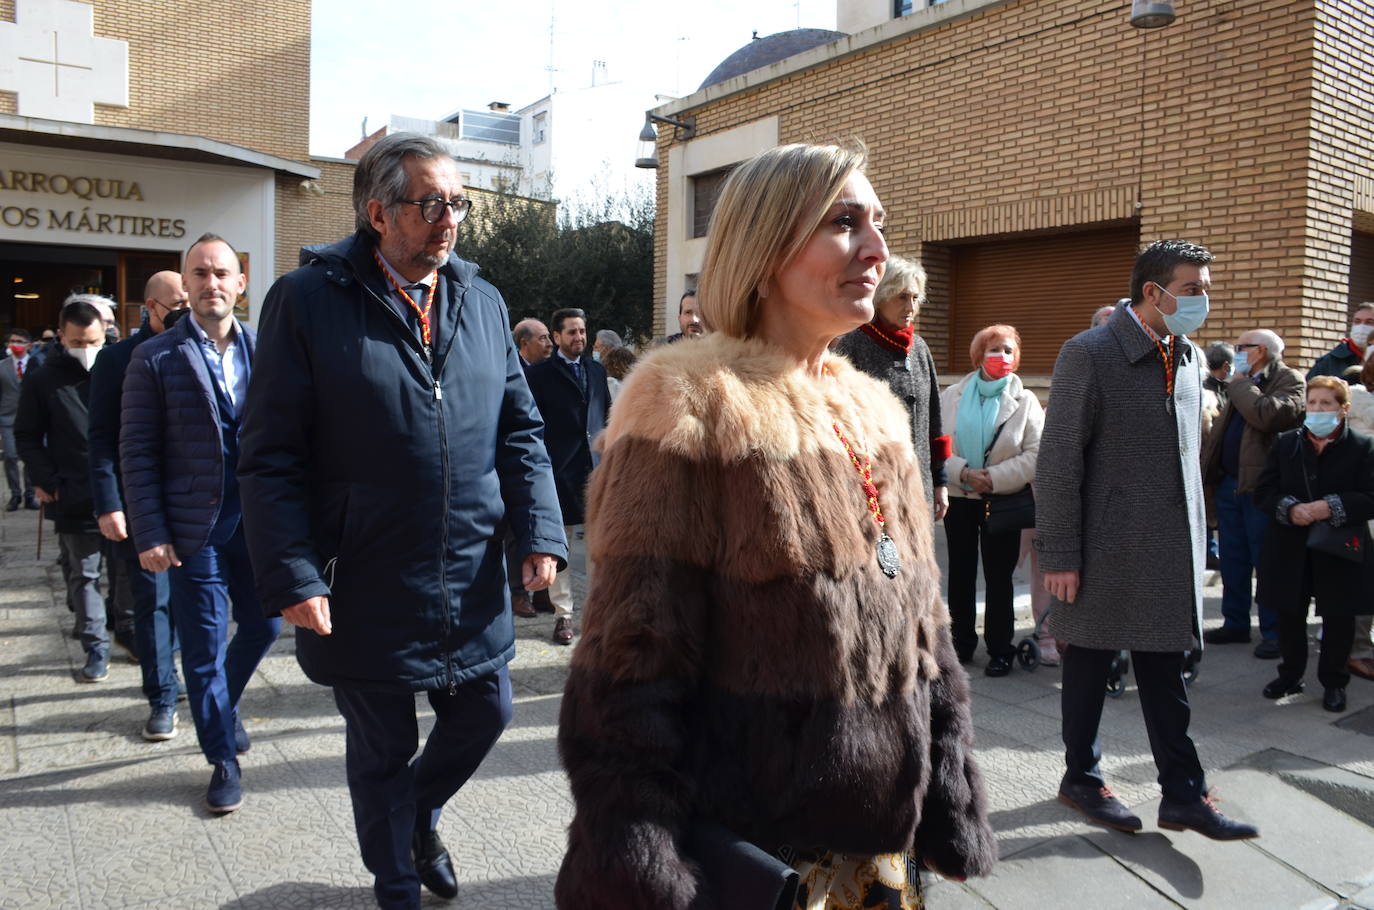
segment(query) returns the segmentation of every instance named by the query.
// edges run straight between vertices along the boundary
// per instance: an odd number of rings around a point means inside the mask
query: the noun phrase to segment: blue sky
[[[508,101],[514,110],[548,94],[551,83],[566,89],[590,85],[595,60],[604,62],[608,80],[636,83],[650,93],[689,94],[721,59],[747,42],[756,28],[761,36],[798,27],[835,28],[835,0],[693,0],[689,3],[650,4],[639,0],[534,0],[526,4],[438,0],[401,0],[384,5],[362,0],[314,0],[312,18],[311,154],[338,157],[360,137],[363,117],[368,117],[370,131],[385,123],[390,114],[438,119],[460,108],[482,108],[490,101]],[[627,111],[626,133],[634,135],[642,125],[642,112]],[[553,23],[553,74],[549,73],[551,19]]]

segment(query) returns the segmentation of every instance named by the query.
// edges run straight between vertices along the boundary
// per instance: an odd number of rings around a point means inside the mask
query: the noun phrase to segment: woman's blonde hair
[[[862,173],[867,161],[867,151],[860,143],[847,146],[795,144],[773,148],[743,163],[728,177],[711,220],[705,255],[697,288],[698,302],[704,323],[710,330],[741,338],[752,336],[759,323],[761,294],[775,274],[798,254],[854,173]]]
[[[909,287],[914,287],[916,292],[915,312],[919,313],[921,304],[924,300],[927,281],[927,274],[920,262],[889,254],[884,275],[874,294],[875,319],[877,306]]]
[[[1317,376],[1307,381],[1307,390],[1309,394],[1313,389],[1324,388],[1331,389],[1339,405],[1343,408],[1350,403],[1349,385],[1340,378],[1329,376]]]
[[[986,327],[976,333],[970,344],[970,357],[972,365],[975,369],[981,366],[987,346],[994,338],[1005,337],[1010,338],[1014,344],[1012,370],[1016,371],[1019,367],[1021,360],[1021,338],[1016,328],[1009,325],[995,324]]]

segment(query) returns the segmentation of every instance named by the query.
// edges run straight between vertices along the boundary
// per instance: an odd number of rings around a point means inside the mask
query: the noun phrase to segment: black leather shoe
[[[1012,666],[1012,658],[1007,656],[996,656],[991,657],[985,669],[985,675],[989,677],[1005,677],[1011,672]]]
[[[1216,809],[1214,797],[1205,795],[1194,802],[1186,803],[1163,800],[1160,805],[1158,823],[1160,828],[1177,831],[1192,830],[1214,840],[1223,841],[1250,839],[1258,837],[1259,833],[1256,827],[1227,818]]]
[[[35,497],[29,496],[24,499],[24,507],[26,510],[37,511],[40,507]]]
[[[1325,689],[1322,705],[1325,710],[1332,712],[1342,712],[1346,710],[1347,703],[1346,696],[1346,691],[1344,687],[1329,687]]]
[[[1300,694],[1304,691],[1305,685],[1302,680],[1290,681],[1282,677],[1278,677],[1265,686],[1262,692],[1263,697],[1270,699],[1278,699],[1288,695]]]
[[[1247,643],[1252,639],[1248,629],[1241,629],[1229,628],[1225,625],[1204,632],[1203,639],[1205,643],[1217,645],[1236,643]]]
[[[14,497],[9,500],[5,511],[12,512],[17,511],[21,504],[21,499],[18,497]]]
[[[431,892],[442,898],[451,899],[458,895],[458,885],[450,856],[436,832],[428,831],[415,831],[412,843],[414,864],[421,883]]]
[[[1276,639],[1270,639],[1266,638],[1261,640],[1256,646],[1253,653],[1256,658],[1268,660],[1277,659],[1281,656],[1280,646]]]
[[[1077,810],[1092,822],[1127,833],[1134,833],[1143,827],[1142,821],[1114,796],[1109,787],[1092,783],[1072,783],[1061,781],[1058,796],[1059,801]]]
[[[958,662],[962,665],[970,664],[973,660],[974,653],[971,651],[956,651]]]

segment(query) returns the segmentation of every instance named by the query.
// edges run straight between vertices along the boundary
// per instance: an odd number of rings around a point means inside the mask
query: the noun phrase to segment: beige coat
[[[999,429],[986,460],[986,466],[992,481],[994,494],[1014,493],[1034,481],[1041,435],[1044,423],[1044,411],[1034,393],[1024,388],[1019,377],[1012,373],[1000,397],[997,422]],[[966,389],[972,388],[976,370],[943,391],[940,398],[943,426],[953,437],[956,431],[958,408]],[[950,497],[978,498],[980,494],[965,489],[958,479],[968,460],[958,452],[958,440],[954,439],[954,453],[946,463]]]

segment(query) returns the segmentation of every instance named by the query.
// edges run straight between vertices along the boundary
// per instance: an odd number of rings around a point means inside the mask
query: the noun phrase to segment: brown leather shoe
[[[556,619],[553,635],[553,642],[562,645],[571,645],[574,637],[574,632],[573,621],[571,617],[560,617]]]
[[[1352,658],[1347,663],[1347,669],[1353,674],[1369,680],[1374,680],[1374,659],[1364,658]]]
[[[531,603],[528,594],[521,592],[512,594],[511,602],[513,613],[518,616],[525,617],[533,617],[538,615]]]

